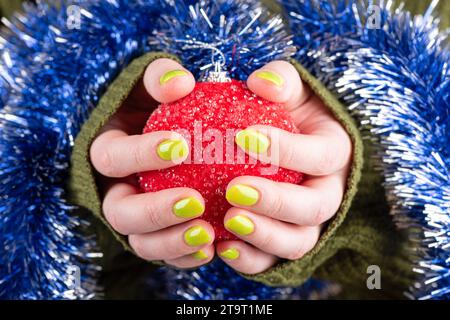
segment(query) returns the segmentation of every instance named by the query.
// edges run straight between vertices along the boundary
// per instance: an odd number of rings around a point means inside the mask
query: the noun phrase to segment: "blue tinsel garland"
[[[187,35],[201,42],[214,41],[223,36],[222,51],[237,53],[226,56],[228,69],[235,78],[245,78],[249,71],[277,57],[285,57],[293,52],[278,44],[283,40],[290,47],[290,37],[281,28],[279,22],[263,23],[260,16],[237,38],[231,39],[227,34],[243,30],[255,16],[257,8],[253,1],[237,1],[225,0],[205,3],[204,15],[197,6],[193,10],[179,2],[173,8],[172,1],[79,0],[67,2],[76,4],[82,9],[80,29],[69,30],[67,26],[66,1],[60,9],[41,4],[37,7],[27,6],[24,14],[13,18],[0,39],[1,60],[0,73],[0,181],[0,298],[91,298],[95,290],[95,264],[84,263],[95,253],[92,239],[83,237],[76,232],[86,222],[72,215],[74,208],[66,203],[64,186],[74,139],[100,97],[117,74],[135,57],[155,49],[166,49],[170,37],[184,40],[170,48],[200,77],[199,67],[207,65],[211,56],[194,48],[183,50],[186,37],[176,28],[170,27],[170,22],[190,23]],[[364,27],[363,18],[367,16],[363,1],[336,0],[329,2],[310,0],[297,1],[285,0],[285,4],[300,62],[340,97],[366,130],[377,136],[387,191],[395,219],[403,227],[418,226],[420,231],[416,238],[418,253],[417,271],[424,274],[424,279],[413,287],[410,294],[419,298],[446,298],[449,293],[449,205],[450,201],[449,172],[449,54],[442,46],[436,23],[430,14],[414,20],[400,10],[391,14],[387,5],[381,4],[382,29],[370,30]],[[223,293],[216,271],[234,274],[221,265],[205,267],[204,273],[178,273],[178,278],[192,280],[186,289],[186,282],[174,283],[173,294],[187,298],[211,298]],[[282,297],[285,292],[241,281],[243,292],[230,291],[225,298],[251,298],[255,291],[265,297]],[[218,10],[231,18],[230,28],[211,28],[205,17],[210,17],[211,25],[217,25],[219,16],[210,14]],[[73,265],[81,268],[81,289],[74,287]],[[216,282],[210,284],[205,276],[208,272]],[[154,32],[155,28],[164,32],[165,36]],[[195,11],[199,19],[191,20]],[[239,20],[232,15],[246,17]]]
[[[36,7],[26,4],[24,13],[4,21],[8,28],[2,31],[0,79],[1,96],[0,109],[0,181],[0,297],[4,299],[55,299],[92,298],[95,291],[94,273],[97,269],[92,261],[85,261],[95,256],[92,239],[80,236],[78,228],[86,223],[73,215],[74,208],[65,202],[65,189],[71,152],[76,135],[103,93],[115,76],[135,57],[149,50],[148,37],[153,30],[153,22],[160,12],[154,1],[81,1],[72,1],[82,8],[80,29],[70,29],[67,25],[66,2],[59,8],[41,3]]]
[[[253,1],[202,1],[203,5],[190,7],[181,2],[174,6],[172,1],[110,1],[64,1],[59,9],[50,5],[26,6],[24,15],[17,15],[5,23],[8,27],[2,37],[8,41],[1,42],[2,59],[5,67],[1,68],[0,87],[1,104],[0,119],[0,149],[3,161],[0,165],[0,195],[2,200],[0,211],[0,297],[20,299],[63,298],[92,298],[95,292],[95,265],[85,260],[99,255],[94,253],[94,241],[78,234],[77,229],[86,222],[74,216],[72,212],[75,208],[66,204],[64,190],[73,142],[82,125],[110,82],[132,59],[148,51],[167,49],[168,38],[155,34],[156,18],[165,13],[158,21],[158,31],[166,28],[163,19],[188,22],[187,16],[191,10],[202,17],[191,22],[188,34],[200,41],[213,42],[220,39],[224,41],[220,49],[235,60],[226,66],[235,78],[244,78],[252,70],[277,57],[285,57],[293,51],[284,41],[289,42],[289,36],[282,28],[281,19],[262,22],[259,15],[265,15]],[[271,288],[244,280],[222,266],[206,269],[197,283],[190,273],[180,273],[180,277],[191,277],[192,286],[208,287],[204,294],[196,298],[215,297],[228,290],[219,282],[208,283],[208,275],[223,269],[224,275],[234,277],[227,285],[241,287],[238,295],[237,291],[221,297],[229,299],[259,298],[276,298],[286,290]],[[205,66],[210,55],[199,49],[181,51],[169,50],[182,56],[186,65],[200,75],[200,66]],[[80,29],[69,29],[68,24],[67,7],[76,3],[81,13]],[[219,16],[228,17],[222,29],[208,29],[205,18],[209,15],[215,25]],[[77,287],[77,273],[73,274],[74,268],[79,268],[81,286]],[[171,297],[187,297],[176,288]],[[171,28],[166,35],[177,36],[175,28]],[[263,43],[261,39],[272,39],[272,43]],[[183,283],[173,282],[182,290]],[[182,49],[174,44],[173,49]]]

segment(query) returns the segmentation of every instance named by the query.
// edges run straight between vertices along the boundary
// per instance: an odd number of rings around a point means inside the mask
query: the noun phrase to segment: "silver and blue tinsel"
[[[161,50],[172,53],[180,58],[185,65],[189,66],[197,79],[201,79],[205,73],[213,67],[213,61],[220,61],[231,78],[244,81],[252,71],[275,59],[286,59],[293,56],[296,50],[293,44],[292,35],[288,33],[280,16],[270,14],[258,1],[250,0],[233,1],[227,0],[214,1],[210,0],[201,1],[161,1],[160,7],[163,12],[159,19],[157,28],[154,32],[150,41],[152,45]]]
[[[120,0],[86,1],[60,1],[60,7],[39,3],[37,7],[25,5],[25,11],[4,22],[8,29],[3,30],[0,49],[2,62],[0,69],[0,149],[2,160],[0,167],[0,198],[0,297],[4,299],[85,299],[95,297],[97,267],[93,258],[101,256],[96,251],[94,239],[82,235],[80,229],[89,223],[75,215],[77,209],[67,203],[65,186],[73,143],[81,127],[105,90],[118,73],[134,58],[148,51],[168,49],[163,42],[168,40],[156,32],[165,28],[164,19],[192,23],[189,34],[196,41],[183,44],[193,46],[222,42],[218,49],[227,54],[226,67],[235,78],[245,78],[251,70],[259,67],[273,59],[293,54],[290,37],[282,27],[281,18],[268,18],[258,5],[250,1],[202,1],[202,5],[168,1],[124,1]],[[197,287],[205,291],[188,297],[193,298],[221,297],[227,299],[276,298],[286,294],[287,290],[267,287],[243,279],[226,267],[216,265],[202,270],[202,277],[196,280],[191,273],[181,273],[177,276],[191,282],[190,288]],[[200,66],[206,66],[214,57],[198,48],[173,47],[172,53],[179,54],[188,68],[201,75]],[[173,282],[171,298],[187,298],[189,293],[182,293],[184,282]],[[208,276],[220,271],[222,275],[211,282]],[[69,23],[74,17],[70,14],[78,14],[79,25]],[[166,31],[167,35],[176,37],[176,27]],[[168,282],[172,276],[169,270],[166,276]],[[232,276],[227,285],[222,280]],[[271,44],[263,39],[273,39]]]
[[[28,4],[24,6],[24,12],[16,15],[9,20],[2,19],[7,28],[1,30],[0,45],[0,182],[0,299],[92,299],[96,293],[96,275],[98,268],[94,259],[99,256],[93,237],[83,236],[80,229],[88,223],[76,215],[77,209],[65,200],[67,196],[65,188],[71,152],[76,135],[105,90],[118,73],[134,58],[149,50],[148,37],[154,29],[153,21],[161,14],[154,1],[103,1],[79,0],[59,3],[59,7],[39,2],[38,6]],[[72,3],[78,5],[81,20],[79,28],[71,28],[68,6]]]
[[[359,0],[283,0],[292,36],[284,30],[279,17],[268,17],[255,1],[74,0],[61,2],[61,8],[40,3],[37,7],[26,5],[24,12],[4,22],[8,28],[1,31],[0,44],[0,208],[0,299],[83,299],[95,297],[97,268],[95,258],[99,256],[94,239],[82,234],[80,229],[89,223],[76,215],[77,209],[66,201],[65,185],[73,142],[81,127],[112,80],[134,58],[152,50],[165,50],[177,55],[199,78],[211,62],[223,57],[211,53],[210,44],[224,53],[224,64],[233,78],[244,79],[254,69],[273,59],[291,57],[294,44],[297,48],[296,58],[345,102],[367,136],[376,137],[378,152],[392,214],[400,227],[417,231],[411,235],[416,247],[416,271],[422,275],[407,294],[414,298],[449,298],[450,282],[449,250],[450,208],[449,52],[444,46],[445,40],[430,10],[422,17],[412,17],[401,9],[393,9],[390,1],[378,2],[380,28],[372,28],[370,2]],[[166,268],[148,279],[166,278],[169,297],[191,299],[311,298],[311,293],[327,286],[312,280],[299,289],[280,289],[266,287],[236,276],[232,270],[219,262],[193,272],[178,272]],[[67,7],[72,4],[79,6],[80,28],[70,28]]]

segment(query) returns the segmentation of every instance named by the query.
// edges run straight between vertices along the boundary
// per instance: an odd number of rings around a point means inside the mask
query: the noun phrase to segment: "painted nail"
[[[187,143],[183,140],[168,139],[160,143],[157,147],[157,153],[160,158],[167,161],[172,161],[181,159],[185,158],[189,151]]]
[[[203,260],[208,258],[208,256],[203,250],[199,250],[199,251],[193,253],[192,256],[194,258],[197,260]]]
[[[207,243],[211,240],[211,238],[209,234],[203,227],[199,226],[195,226],[190,228],[184,233],[184,239],[186,243],[190,246],[194,246],[192,247],[203,245]]]
[[[239,258],[240,254],[240,253],[237,249],[233,248],[229,248],[219,253],[220,256],[227,259],[231,260],[235,260],[235,259]]]
[[[188,73],[186,71],[182,70],[172,70],[165,73],[165,74],[160,77],[160,85],[164,85],[165,84],[169,81],[175,77],[188,75]]]
[[[251,234],[254,230],[254,225],[252,221],[247,217],[242,215],[237,215],[232,218],[226,221],[225,223],[225,227],[229,230],[239,235],[243,236]]]
[[[247,206],[252,206],[258,201],[259,197],[259,192],[252,187],[246,185],[240,184],[236,184],[227,189],[226,193],[226,197],[227,201],[235,204]]]
[[[248,152],[256,153],[258,154],[266,152],[269,148],[270,142],[269,138],[264,134],[255,130],[251,129],[246,129],[238,132],[235,137],[235,141],[238,146],[244,150]]]
[[[189,197],[178,201],[174,204],[173,209],[174,214],[178,217],[185,218],[190,218],[199,216],[204,213],[204,209],[205,209],[203,205],[199,200],[194,197]]]
[[[256,73],[256,76],[261,79],[266,80],[271,82],[277,86],[282,86],[284,82],[284,79],[279,75],[271,71],[260,71]]]

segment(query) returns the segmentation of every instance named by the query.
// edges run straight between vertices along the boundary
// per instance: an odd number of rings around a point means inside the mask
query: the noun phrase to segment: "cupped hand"
[[[225,214],[224,221],[225,227],[243,241],[224,241],[217,244],[217,253],[228,265],[241,272],[248,274],[255,274],[266,270],[276,264],[280,258],[292,260],[299,259],[312,249],[319,239],[322,225],[336,214],[343,199],[349,167],[351,162],[352,146],[350,137],[341,125],[332,115],[322,101],[302,82],[298,73],[290,63],[282,61],[273,61],[251,74],[247,81],[248,88],[256,94],[268,100],[281,104],[291,114],[300,133],[292,133],[268,126],[254,126],[250,128],[269,137],[271,144],[267,154],[256,155],[260,160],[306,174],[305,180],[299,185],[277,182],[261,177],[244,176],[233,179],[227,187],[227,200],[234,206]],[[277,159],[270,159],[273,154],[277,154]]]
[[[195,80],[192,74],[175,61],[168,59],[158,59],[148,66],[141,82],[135,87],[130,95],[92,144],[90,151],[90,158],[94,167],[101,175],[100,180],[104,195],[103,202],[103,213],[110,225],[119,233],[128,236],[129,244],[138,256],[149,261],[161,260],[170,265],[181,268],[190,268],[199,266],[208,262],[214,257],[214,230],[210,224],[200,218],[204,210],[204,200],[198,191],[188,188],[174,188],[151,193],[141,193],[137,184],[135,174],[142,171],[164,169],[175,165],[188,156],[188,150],[178,153],[179,157],[176,162],[166,156],[174,142],[185,144],[184,138],[174,132],[164,131],[141,134],[146,120],[159,103],[171,102],[186,96],[194,89]]]
[[[322,102],[301,80],[295,68],[287,62],[274,61],[251,74],[247,81],[248,88],[261,97],[280,104],[289,111],[301,133],[290,133],[273,127],[255,126],[250,128],[268,136],[271,143],[268,154],[277,154],[276,162],[279,166],[304,173],[306,177],[302,185],[275,182],[266,178],[245,176],[232,179],[227,188],[227,199],[233,206],[224,217],[225,227],[242,241],[224,241],[217,244],[216,251],[225,262],[238,271],[249,274],[254,274],[267,270],[281,258],[294,260],[300,258],[317,244],[323,223],[335,215],[342,200],[351,159],[352,144],[347,133]],[[104,193],[103,208],[105,217],[116,231],[128,236],[130,245],[139,256],[147,260],[161,260],[178,268],[192,268],[208,263],[215,255],[213,226],[200,218],[204,210],[204,200],[197,190],[186,188],[174,188],[151,193],[140,193],[135,177],[137,172],[167,168],[179,163],[188,156],[188,149],[175,162],[165,156],[164,150],[170,149],[170,140],[185,143],[181,136],[173,132],[163,131],[141,135],[141,129],[158,103],[175,101],[189,94],[195,86],[195,80],[191,73],[176,62],[168,59],[158,59],[149,65],[141,82],[136,87],[119,110],[94,141],[90,152],[92,164],[100,174]],[[274,163],[270,156],[258,155],[258,159]]]

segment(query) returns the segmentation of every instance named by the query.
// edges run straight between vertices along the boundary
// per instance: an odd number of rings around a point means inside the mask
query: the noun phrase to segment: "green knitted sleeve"
[[[8,18],[15,12],[19,11],[21,9],[23,1],[25,0],[0,0],[0,16]]]
[[[383,267],[387,275],[394,276],[400,270],[407,270],[403,263],[402,249],[399,244],[404,243],[393,226],[389,217],[380,178],[375,175],[371,176],[373,164],[363,160],[365,149],[359,132],[355,123],[340,103],[323,85],[296,62],[292,61],[301,77],[324,102],[337,119],[344,127],[353,141],[353,161],[344,198],[339,210],[335,216],[327,225],[314,249],[297,261],[284,261],[264,273],[247,277],[266,284],[288,286],[299,285],[312,276],[330,280],[335,280],[355,288],[363,287],[366,267],[371,264],[377,264]],[[110,230],[106,234],[102,233],[101,238],[109,240],[102,243],[108,243],[103,249],[107,255],[112,251],[118,251],[117,242],[122,245],[122,250],[132,251],[125,238],[114,231],[102,216],[100,195],[97,187],[93,168],[89,160],[89,148],[99,131],[116,111],[129,94],[134,86],[141,77],[147,65],[157,58],[172,56],[160,53],[149,53],[133,61],[116,79],[109,87],[85,124],[76,139],[72,156],[69,186],[71,200],[76,204],[89,210]],[[366,176],[363,177],[358,193],[358,186],[364,165]]]

